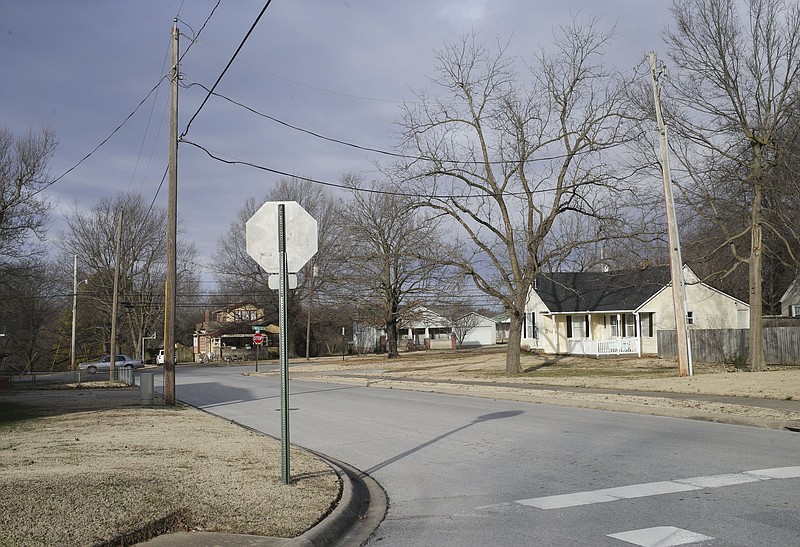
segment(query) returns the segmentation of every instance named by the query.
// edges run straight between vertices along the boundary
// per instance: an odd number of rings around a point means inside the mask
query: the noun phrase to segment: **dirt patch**
[[[284,537],[299,536],[327,514],[339,498],[340,486],[337,474],[319,459],[299,449],[291,450],[292,484],[282,485],[280,443],[190,407],[139,406],[137,389],[95,390],[4,392],[0,399],[0,545],[92,545],[136,542],[175,528]]]

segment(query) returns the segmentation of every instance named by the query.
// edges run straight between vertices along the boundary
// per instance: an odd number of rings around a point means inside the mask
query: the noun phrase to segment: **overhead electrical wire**
[[[139,102],[132,112],[128,114],[118,126],[105,138],[87,154],[71,167],[53,180],[48,182],[36,191],[31,194],[32,197],[43,191],[62,179],[74,170],[94,154],[107,142],[126,124],[157,89],[167,78],[165,74],[149,91],[145,97]]]
[[[142,155],[144,147],[149,131],[158,97],[158,93],[156,93],[150,110],[139,150],[128,187],[129,191],[134,181]],[[144,175],[142,178],[142,186],[147,177],[152,160],[155,153],[155,149],[163,124],[167,105],[165,104],[162,110],[162,116],[156,136],[153,140],[153,145]],[[169,47],[167,47],[165,53],[162,63],[160,74],[166,74],[167,61],[169,57]],[[140,184],[139,190],[141,194],[142,187]]]
[[[352,143],[339,139],[323,135],[314,131],[302,128],[261,112],[253,108],[224,95],[216,92],[212,92],[213,95],[236,105],[257,115],[294,130],[300,132],[307,134],[320,139],[365,151],[371,152],[394,157],[406,159],[414,159],[413,156],[406,155]],[[198,82],[194,82],[184,87],[198,86],[207,91],[210,91],[207,87]]]
[[[214,14],[217,8],[219,7],[221,0],[218,0],[196,34],[193,30],[193,37],[190,38],[190,44],[181,56],[179,62],[186,55],[202,32]],[[145,221],[148,218],[154,207],[169,171],[169,165],[167,165],[152,200],[144,217]],[[162,74],[164,71],[169,51],[169,49],[162,65]],[[181,20],[181,22],[191,28],[189,24]],[[180,20],[179,14],[175,19]],[[144,226],[140,225],[139,230]],[[148,119],[148,128],[150,123]],[[154,145],[153,153],[155,149],[155,143]],[[166,112],[166,104],[164,109]],[[162,123],[163,121],[163,114],[162,116]],[[149,163],[148,165],[148,172],[149,170]]]
[[[189,27],[193,34],[191,37],[187,36],[190,40],[190,44],[184,52],[179,58],[179,64],[183,59],[183,58],[189,51],[193,45],[194,45],[219,6],[221,1],[222,0],[217,0],[217,2],[200,28],[198,32],[195,33],[191,26],[184,21],[179,18],[181,17],[176,17],[177,20]]]
[[[354,187],[290,173],[265,166],[242,160],[230,159],[223,158],[213,153],[205,147],[192,141],[184,139],[182,143],[193,146],[204,152],[213,159],[225,164],[246,166],[259,170],[291,178],[295,178],[317,184],[344,190],[386,195],[413,197],[429,199],[463,199],[483,197],[505,196],[510,197],[525,197],[531,194],[543,194],[553,192],[552,188],[539,189],[528,192],[508,192],[464,194],[415,194],[404,191],[395,191],[370,188]]]
[[[352,148],[398,158],[419,161],[433,161],[429,158],[425,158],[417,155],[412,155],[389,151],[374,147],[357,144],[336,138],[327,136],[313,130],[305,129],[270,115],[261,112],[251,107],[218,92],[214,92],[199,82],[194,82],[183,86],[187,88],[198,86],[214,95],[259,116],[299,132],[324,140]],[[518,164],[519,160],[503,160],[491,161],[467,160],[463,161],[451,160],[444,160],[448,163],[458,163],[472,165],[503,165]],[[544,156],[523,160],[525,164],[563,159],[569,157],[569,154],[557,154],[550,156]],[[585,150],[572,155],[579,155],[593,153],[597,150]]]
[[[200,105],[190,119],[183,132],[179,137],[179,141],[188,134],[188,132],[193,122],[202,110],[217,86],[219,84],[257,25],[261,18],[272,2],[272,0],[268,0],[239,45],[236,50]]]

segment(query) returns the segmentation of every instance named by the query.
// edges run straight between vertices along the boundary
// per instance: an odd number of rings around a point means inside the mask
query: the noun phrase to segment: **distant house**
[[[264,318],[264,310],[249,302],[240,302],[230,306],[214,311],[212,321],[210,312],[206,312],[205,321],[196,325],[193,340],[194,361],[198,362],[206,360],[210,355],[211,360],[222,360],[226,358],[244,359],[255,353],[253,349],[252,338],[258,327],[267,337],[268,346],[276,347],[278,343],[278,326],[276,321],[269,321]]]
[[[503,313],[490,318],[496,324],[496,339],[497,343],[504,343],[508,341],[510,326],[510,316],[508,312]]]
[[[497,323],[492,319],[484,316],[476,312],[471,312],[453,321],[452,326],[452,330],[458,341],[461,340],[461,347],[473,347],[492,346],[497,343]]]
[[[789,317],[800,317],[800,283],[796,277],[784,293],[780,300],[781,306],[781,315]]]
[[[549,354],[607,355],[616,354],[658,354],[657,331],[675,329],[670,272],[669,267],[649,267],[641,269],[611,272],[582,272],[543,274],[537,277],[529,293],[523,329],[521,345],[533,351]],[[701,281],[688,267],[684,266],[684,278],[686,286],[687,314],[689,328],[714,329],[747,328],[749,324],[749,305]]]
[[[426,307],[417,305],[410,307],[402,312],[398,328],[399,347],[414,349],[451,348],[452,344],[451,338],[452,328],[450,320]]]
[[[412,349],[440,349],[453,347],[452,334],[452,324],[450,320],[426,307],[417,305],[405,309],[401,314],[397,329],[397,346],[399,350]],[[386,350],[386,340],[387,334],[384,327],[361,324],[356,324],[353,328],[353,343],[359,352],[370,351],[382,352]]]

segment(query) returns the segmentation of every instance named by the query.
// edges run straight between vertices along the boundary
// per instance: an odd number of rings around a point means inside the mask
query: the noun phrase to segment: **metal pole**
[[[310,342],[311,322],[311,318],[316,272],[316,267],[312,261],[310,268],[311,281],[309,293],[307,316],[306,333],[306,346],[305,350],[306,356],[306,361],[310,360]]]
[[[692,375],[691,356],[689,345],[687,327],[687,317],[685,283],[683,273],[683,265],[680,248],[679,233],[677,225],[669,163],[669,153],[667,141],[667,132],[662,113],[660,99],[660,85],[658,79],[660,75],[657,65],[656,57],[654,51],[649,53],[656,117],[659,130],[659,137],[662,156],[662,171],[668,229],[669,251],[670,258],[673,304],[676,326],[676,336],[677,340],[679,376]]]
[[[165,301],[164,340],[164,392],[165,404],[174,406],[176,402],[175,385],[175,367],[176,363],[175,346],[175,320],[177,275],[176,256],[177,224],[177,159],[178,137],[178,92],[179,72],[178,57],[179,35],[177,27],[177,19],[175,19],[172,30],[171,53],[170,120],[169,155],[168,210],[166,264]]]
[[[278,204],[278,211],[279,285],[279,347],[281,378],[281,440],[282,462],[282,476],[283,484],[289,484],[291,479],[290,464],[289,416],[288,411],[289,405],[288,374],[287,335],[287,304],[288,278],[286,248],[285,217],[285,204]]]

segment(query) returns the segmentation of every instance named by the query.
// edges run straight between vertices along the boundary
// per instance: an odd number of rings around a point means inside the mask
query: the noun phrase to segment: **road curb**
[[[318,547],[359,546],[365,543],[383,520],[388,508],[388,499],[384,490],[371,476],[345,463],[320,453],[308,450],[313,454],[325,461],[335,470],[342,480],[342,495],[335,509],[319,523],[300,536],[289,541],[286,546],[299,547]]]
[[[346,463],[316,451],[297,445],[303,450],[323,460],[337,473],[342,483],[342,493],[334,509],[314,526],[298,537],[285,539],[243,535],[206,533],[207,537],[204,542],[198,542],[193,545],[283,545],[287,547],[351,547],[363,545],[375,531],[384,518],[388,509],[388,497],[379,483],[368,474]],[[211,413],[204,409],[181,402],[217,418],[222,419],[260,435],[275,438],[268,434],[234,420],[227,420]]]

